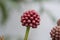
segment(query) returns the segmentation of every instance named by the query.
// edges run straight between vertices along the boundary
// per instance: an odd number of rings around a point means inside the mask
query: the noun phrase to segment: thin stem
[[[27,27],[25,36],[24,40],[27,40],[28,38],[30,27]]]

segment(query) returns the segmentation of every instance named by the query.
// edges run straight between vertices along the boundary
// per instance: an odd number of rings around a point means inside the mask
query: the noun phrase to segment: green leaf
[[[13,2],[21,2],[25,0],[23,0],[10,0]]]
[[[0,1],[0,5],[2,12],[2,16],[3,14],[2,19],[2,23],[3,25],[6,21],[8,16],[7,17],[7,13],[5,5],[1,2]]]

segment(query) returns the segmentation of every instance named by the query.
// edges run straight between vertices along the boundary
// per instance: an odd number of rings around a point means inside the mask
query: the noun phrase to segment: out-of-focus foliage
[[[10,0],[14,2],[20,2],[25,0]]]
[[[8,10],[7,12],[6,8],[5,3],[3,0],[0,0],[0,6],[2,13],[2,20],[1,22],[3,25],[6,21],[8,16],[7,15]]]
[[[5,5],[5,3],[9,1],[9,2],[12,2],[12,4],[14,4],[14,2],[16,2],[16,5],[13,5],[13,6],[18,6],[18,4],[17,4],[18,2],[21,2],[24,1],[25,2],[25,0],[0,0],[0,7],[2,12],[2,21],[1,22],[2,24],[6,23],[8,16],[9,13],[8,13],[8,10],[6,9],[7,8]],[[41,3],[45,1],[46,2],[46,1],[54,1],[54,0],[33,0],[33,2],[36,2],[36,1],[39,2],[41,4],[40,14],[43,15],[43,12],[45,11],[45,9],[44,9],[44,5]],[[56,22],[56,18],[54,17],[54,15],[52,15],[52,12],[48,10],[46,10],[46,12],[50,19],[53,21],[54,24]],[[5,37],[5,40],[9,40],[10,39],[10,36],[7,36]],[[18,38],[17,40],[22,40],[21,38]],[[12,5],[11,5],[12,6]]]
[[[0,5],[2,12],[3,17],[2,18],[2,24],[5,22],[8,16],[7,17],[7,12],[4,4],[2,3],[0,3]]]
[[[26,1],[24,0],[0,0],[0,5],[2,12],[2,22],[0,23],[4,24],[6,21],[8,17],[8,11],[6,10],[6,6],[5,5],[6,1],[9,2],[7,1],[15,2],[19,3],[18,2]],[[52,17],[52,19],[55,23],[55,19],[54,16],[50,14],[52,12],[46,12],[49,14],[46,14],[50,16],[51,19]],[[35,1],[41,2],[48,1],[55,1],[53,0],[32,0]],[[42,5],[40,11],[41,15],[44,11],[44,8],[42,4],[40,5]],[[13,4],[13,3],[12,2],[12,4]],[[17,5],[16,4],[16,6],[17,6]]]

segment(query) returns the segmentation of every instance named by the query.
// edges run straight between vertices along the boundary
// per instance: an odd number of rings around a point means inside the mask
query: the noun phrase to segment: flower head
[[[60,40],[60,26],[56,26],[56,27],[52,29],[50,33],[52,40]]]
[[[40,17],[35,10],[31,10],[24,12],[24,13],[21,17],[21,19],[22,25],[28,27],[28,26],[33,28],[37,28],[37,27],[40,23]]]
[[[52,40],[60,40],[60,18],[57,22],[57,26],[56,26],[52,29],[50,33]]]

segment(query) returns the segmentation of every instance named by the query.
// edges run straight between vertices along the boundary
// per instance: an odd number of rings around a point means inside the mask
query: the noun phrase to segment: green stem
[[[26,30],[26,32],[24,40],[27,40],[28,38],[30,27],[28,26]]]

